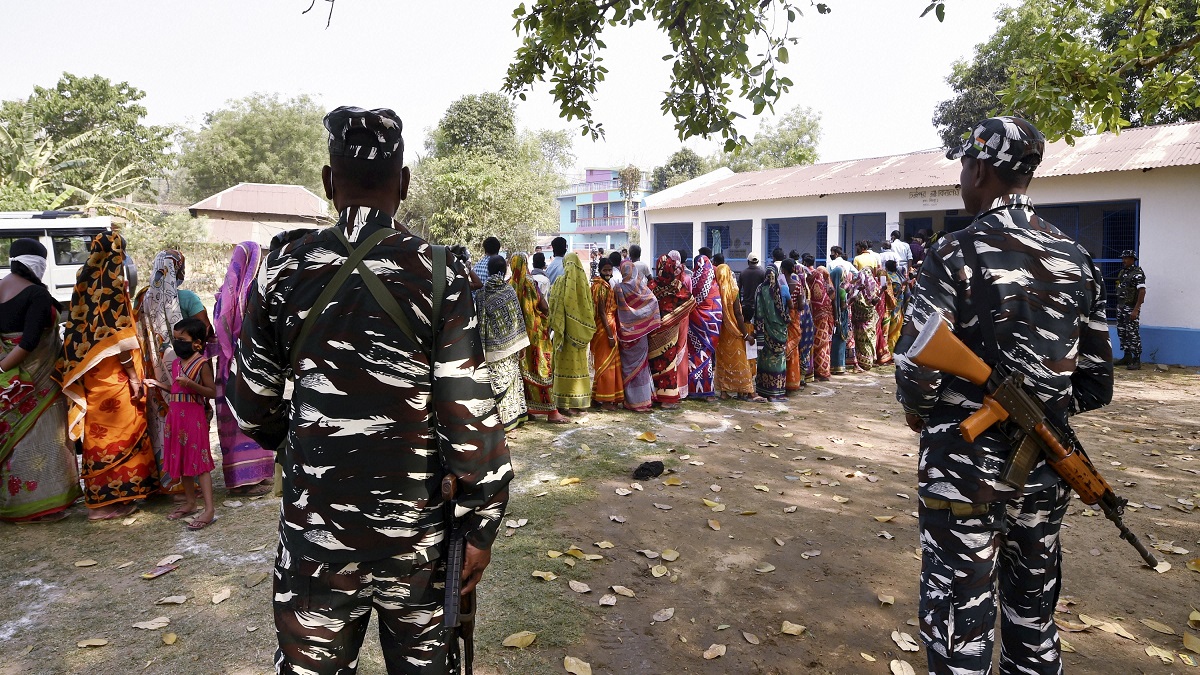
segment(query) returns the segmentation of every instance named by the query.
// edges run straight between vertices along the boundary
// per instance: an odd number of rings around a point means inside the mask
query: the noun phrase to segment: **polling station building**
[[[920,230],[951,232],[967,226],[975,215],[964,212],[958,186],[960,162],[946,159],[941,149],[899,155],[744,173],[721,169],[647,197],[639,226],[645,260],[675,249],[693,254],[702,246],[720,249],[735,272],[744,268],[750,250],[767,259],[774,247],[812,253],[823,262],[830,246],[840,245],[853,256],[853,242],[868,239],[876,244],[896,229],[906,237]],[[1108,283],[1111,321],[1115,321],[1114,283],[1123,249],[1136,249],[1149,283],[1142,314],[1143,361],[1200,366],[1200,311],[1196,297],[1200,280],[1195,257],[1200,236],[1200,123],[1180,123],[1130,129],[1049,144],[1029,191],[1039,214],[1088,249]],[[1114,349],[1119,354],[1114,323],[1112,330]]]

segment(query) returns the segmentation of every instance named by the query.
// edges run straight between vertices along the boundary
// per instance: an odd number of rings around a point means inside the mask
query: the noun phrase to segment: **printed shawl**
[[[783,298],[781,287],[780,273],[772,266],[767,266],[765,279],[757,291],[755,324],[763,330],[770,339],[778,343],[787,343],[787,329],[789,321],[789,304]]]
[[[596,330],[593,304],[587,275],[577,254],[571,252],[564,257],[563,272],[552,284],[549,303],[552,338],[556,351],[566,342],[577,348],[584,348],[589,344]]]
[[[494,274],[487,279],[478,299],[482,310],[480,333],[488,362],[502,360],[526,348],[530,343],[521,309],[521,304],[515,291],[505,280],[503,274]]]
[[[226,276],[217,296],[214,312],[214,328],[218,344],[216,380],[223,381],[227,379],[239,338],[250,290],[255,282],[261,257],[260,247],[257,243],[248,241],[237,245],[234,249]],[[178,294],[175,298],[175,306],[178,307]]]
[[[619,337],[622,341],[633,342],[648,335],[662,326],[658,301],[655,295],[649,288],[631,261],[624,261],[620,267],[623,282],[618,284],[615,295],[617,300]]]
[[[537,308],[540,295],[536,283],[530,278],[526,256],[518,253],[511,258],[512,276],[510,282],[520,304],[530,345],[526,350],[521,362],[523,372],[528,381],[548,387],[552,381],[552,345],[549,334],[549,316]]]
[[[681,321],[689,317],[695,303],[690,287],[684,284],[684,269],[681,263],[668,255],[661,255],[657,262],[657,277],[649,282],[649,286],[657,299],[664,329],[677,326]]]

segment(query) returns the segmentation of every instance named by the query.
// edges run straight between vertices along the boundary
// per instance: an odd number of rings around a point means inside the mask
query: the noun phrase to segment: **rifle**
[[[461,595],[463,569],[465,560],[466,539],[461,520],[455,517],[457,477],[448,473],[441,481],[441,490],[450,526],[446,567],[443,628],[447,630],[450,652],[450,672],[473,674],[473,639],[475,615],[475,590],[466,595]],[[460,637],[462,641],[461,653],[459,643]]]
[[[1025,385],[1023,375],[1002,364],[992,368],[955,336],[940,315],[929,319],[905,356],[918,365],[963,378],[984,389],[986,393],[982,406],[959,425],[962,437],[970,443],[996,423],[1008,421],[1016,430],[1006,433],[1016,450],[1009,456],[1000,479],[1014,488],[1023,489],[1033,467],[1043,454],[1047,462],[1080,497],[1086,505],[1099,505],[1106,517],[1118,527],[1121,538],[1129,542],[1152,569],[1158,566],[1157,559],[1124,524],[1123,515],[1127,500],[1118,496],[1093,465],[1073,433],[1063,431],[1046,415],[1044,405]]]

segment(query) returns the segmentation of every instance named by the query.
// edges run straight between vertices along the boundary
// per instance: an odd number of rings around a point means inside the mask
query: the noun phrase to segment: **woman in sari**
[[[833,324],[831,346],[831,375],[845,375],[848,364],[853,367],[848,358],[849,344],[853,339],[853,331],[850,323],[848,301],[848,281],[847,276],[852,275],[844,266],[834,266],[828,269],[832,285],[831,304]]]
[[[686,393],[686,381],[681,387],[680,380],[681,368],[686,374],[686,333],[688,321],[695,302],[690,289],[683,282],[683,266],[669,255],[662,255],[656,263],[656,277],[648,283],[658,302],[661,319],[661,326],[649,335],[649,363],[655,390],[655,399],[666,409],[676,408]]]
[[[791,308],[782,288],[787,283],[781,279],[780,273],[774,265],[769,265],[764,280],[757,291],[755,325],[764,335],[764,346],[759,350],[755,386],[758,394],[773,402],[786,401],[787,346],[789,319]]]
[[[587,349],[596,331],[594,308],[587,274],[577,254],[567,253],[563,261],[563,272],[552,284],[549,304],[551,333],[554,351],[553,393],[559,411],[568,415],[583,414],[591,405],[591,384],[588,366]]]
[[[216,396],[215,407],[218,434],[222,456],[222,468],[225,486],[232,495],[251,496],[265,495],[271,491],[276,449],[264,449],[242,432],[225,400],[225,390],[239,339],[249,293],[256,280],[261,254],[258,243],[244,242],[237,245],[234,249],[224,282],[218,294],[214,311],[217,352],[215,375]]]
[[[719,286],[715,281],[715,272],[708,256],[700,255],[696,260],[691,287],[692,295],[696,303],[689,316],[688,345],[689,397],[705,400],[714,400],[715,359],[723,318],[723,305]]]
[[[92,240],[89,257],[79,271],[65,328],[63,356],[59,364],[60,383],[71,404],[67,425],[72,439],[83,439],[82,471],[85,504],[91,511],[90,520],[121,518],[136,510],[136,503],[158,490],[159,482],[154,453],[147,431],[143,383],[143,363],[124,276],[124,240],[116,233],[100,233]]]
[[[681,364],[689,364],[689,353],[690,349],[688,335],[690,325],[690,315],[678,325],[680,335],[678,343],[680,351]],[[692,275],[679,251],[673,250],[667,254],[678,264],[681,273],[680,282],[683,288],[690,294],[692,287]],[[690,368],[686,365],[682,365],[677,370],[679,395],[681,400],[687,398],[689,394],[689,385]]]
[[[530,345],[521,353],[519,364],[524,386],[529,419],[535,420],[543,415],[548,423],[563,424],[568,422],[557,410],[552,393],[553,381],[553,347],[550,337],[548,304],[529,273],[527,257],[523,254],[514,254],[511,259],[512,275],[510,282],[519,301]]]
[[[717,344],[715,363],[715,389],[722,399],[737,398],[759,402],[765,402],[754,392],[753,375],[747,356],[746,336],[737,283],[730,267],[724,263],[715,268],[714,276],[721,295],[724,312],[720,339]],[[748,338],[754,340],[752,333]]]
[[[876,305],[876,312],[878,313],[876,343],[876,365],[884,365],[892,363],[892,355],[888,342],[891,319],[891,309],[895,307],[895,302],[885,268],[881,266],[875,272],[877,286],[879,290]]]
[[[782,276],[789,288],[791,303],[791,312],[788,329],[786,390],[790,392],[797,391],[806,386],[806,375],[811,361],[813,340],[815,331],[808,296],[808,289],[803,276],[805,269],[790,257],[782,262]]]
[[[899,339],[904,320],[904,309],[907,303],[907,286],[894,261],[888,261],[886,265],[888,282],[894,302],[889,311],[888,346],[890,352],[894,353],[895,346]]]
[[[817,380],[823,382],[831,378],[831,344],[834,330],[833,289],[827,267],[815,267],[807,280],[814,323],[813,371]]]
[[[56,361],[62,352],[57,322],[60,306],[41,280],[47,267],[47,250],[35,239],[16,239],[9,245],[10,274],[0,280],[0,521],[46,524],[66,517],[66,511],[81,495],[74,447],[66,434],[66,403],[54,378]]]
[[[488,277],[477,297],[478,304],[481,309],[480,331],[498,412],[505,431],[515,429],[527,420],[527,407],[520,366],[521,352],[530,345],[520,304],[515,291],[505,280],[507,263],[501,255],[494,255],[489,259],[487,269]]]
[[[876,365],[876,344],[878,315],[876,309],[879,293],[873,269],[866,269],[857,274],[850,295],[852,321],[855,339],[857,368],[867,371]]]
[[[617,329],[620,340],[620,359],[624,389],[624,407],[636,412],[649,412],[652,408],[654,389],[648,359],[648,336],[662,326],[657,299],[632,261],[626,260],[620,266],[621,280],[614,292],[617,308]]]
[[[617,305],[612,284],[613,264],[609,258],[602,258],[598,261],[597,274],[591,281],[591,291],[595,312],[596,331],[591,343],[591,349],[595,371],[592,398],[605,410],[616,410],[618,405],[624,403],[624,389],[620,351],[617,345],[618,332],[617,325]]]

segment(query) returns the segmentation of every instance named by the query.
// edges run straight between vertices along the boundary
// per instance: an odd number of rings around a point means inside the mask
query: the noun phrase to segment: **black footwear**
[[[1141,365],[1140,358],[1133,358],[1126,367],[1128,371],[1129,370],[1141,370]]]
[[[1126,366],[1130,364],[1131,358],[1129,354],[1125,353],[1122,358],[1113,362],[1115,366]]]

